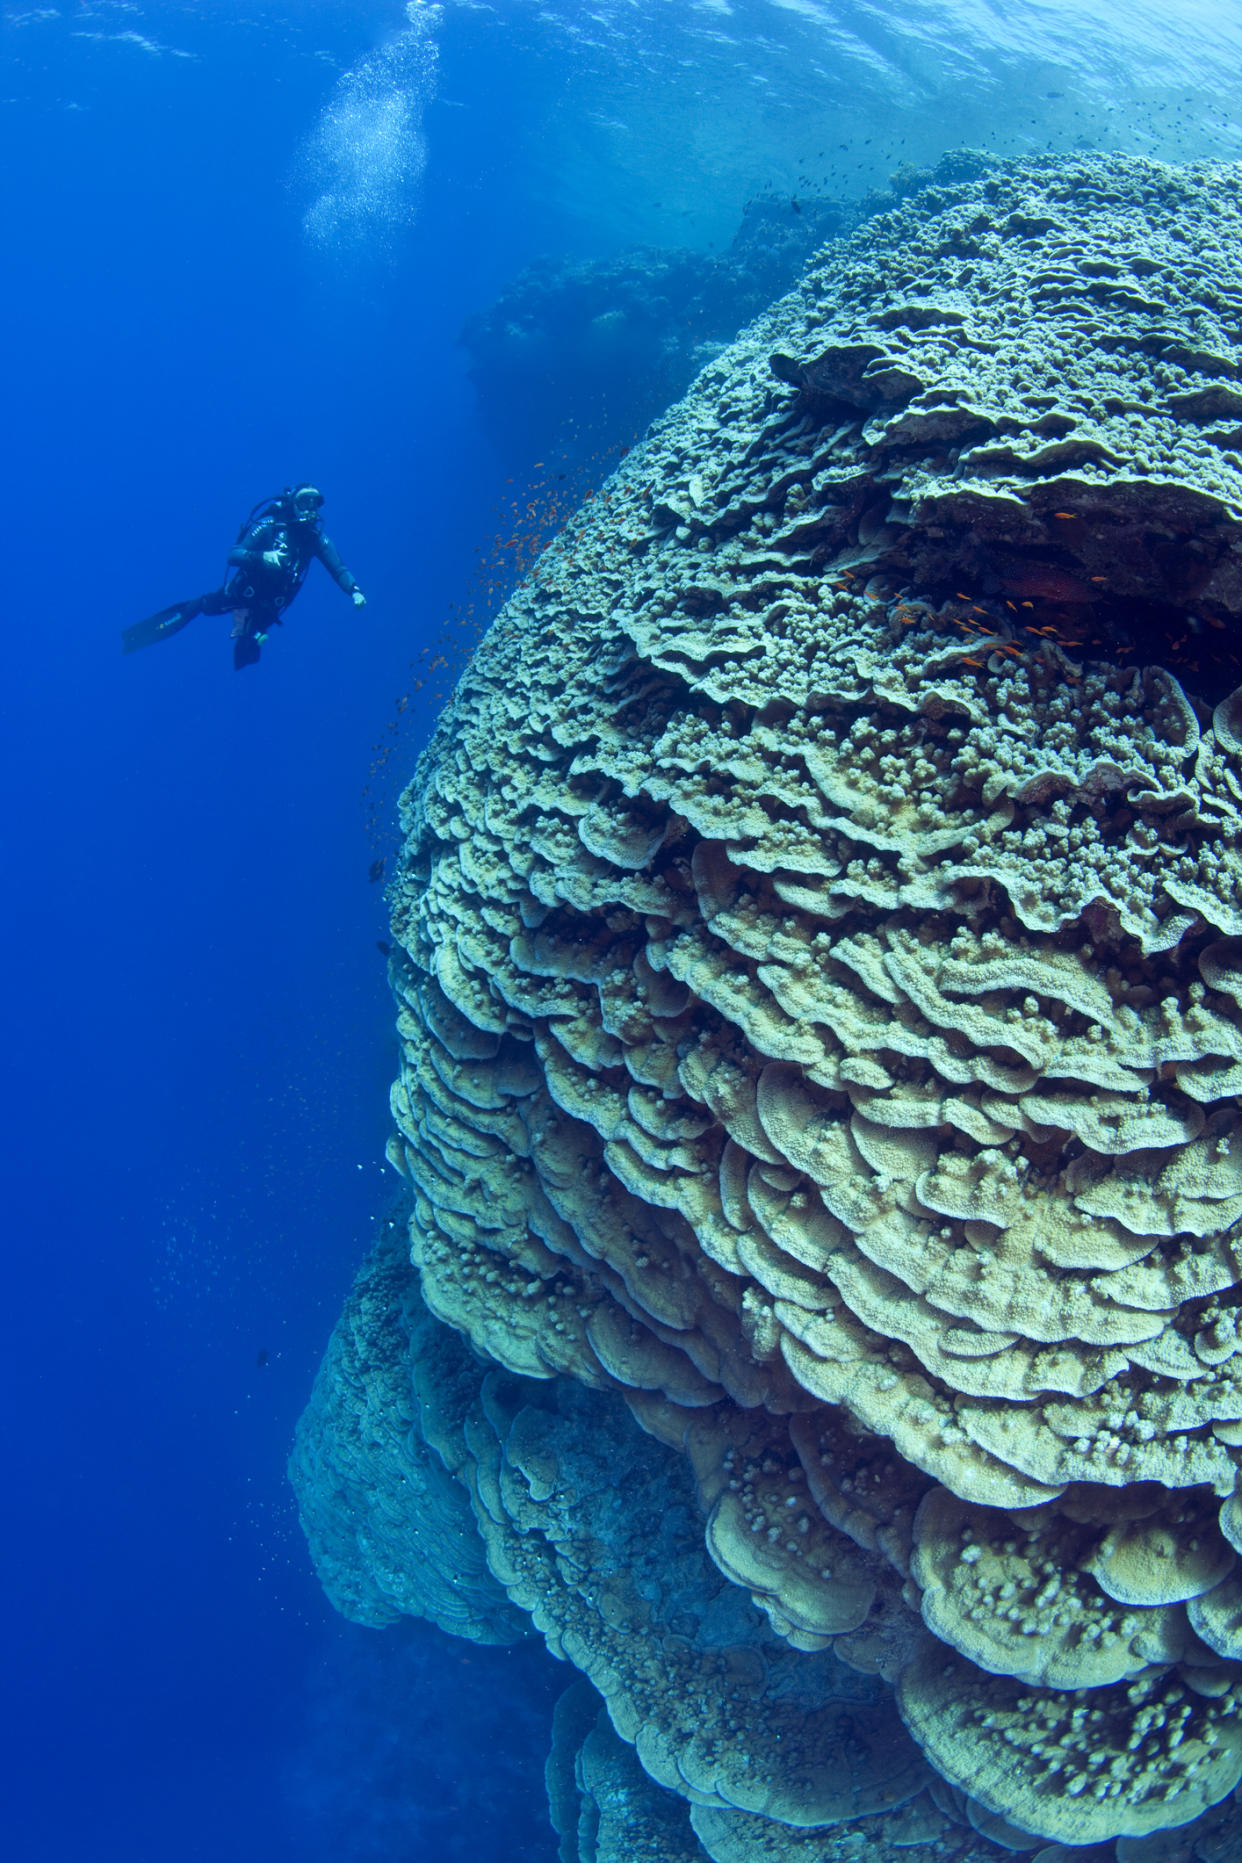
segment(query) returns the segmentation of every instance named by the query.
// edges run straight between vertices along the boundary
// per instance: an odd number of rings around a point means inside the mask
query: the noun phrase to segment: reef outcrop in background
[[[516,1605],[592,1683],[644,1771],[575,1697],[550,1776],[567,1856],[681,1858],[962,1857],[1092,1846],[1123,1863],[1224,1858],[1242,1837],[1231,1795],[1242,1774],[1242,1504],[1234,1495],[1242,1448],[1242,696],[1242,212],[1237,171],[1090,158],[1039,162],[926,193],[819,256],[802,284],[721,354],[550,551],[498,620],[447,711],[410,791],[392,916],[402,1058],[390,1155],[411,1186],[410,1242],[430,1319],[409,1293],[381,1362],[417,1384],[421,1436],[471,1499],[483,1619],[501,1636]],[[340,1495],[396,1491],[402,1473],[380,1430],[359,1438],[350,1382],[326,1371],[297,1454],[302,1508],[334,1595],[370,1612],[410,1607],[339,1527]],[[621,1778],[646,1779],[644,1851],[601,1833]],[[483,1356],[454,1343],[452,1424],[439,1386],[448,1325]]]
[[[714,256],[688,249],[634,248],[609,257],[571,261],[538,260],[517,276],[494,303],[468,320],[462,335],[484,425],[505,454],[522,460],[572,436],[585,448],[602,449],[627,443],[686,389],[697,370],[790,285],[818,246],[855,224],[865,211],[813,198],[795,201],[761,197],[749,203],[729,251]]]

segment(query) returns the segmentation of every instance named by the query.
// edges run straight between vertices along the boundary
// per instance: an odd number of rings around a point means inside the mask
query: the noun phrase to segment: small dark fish
[[[801,213],[802,209],[801,205],[797,198],[793,198],[791,201],[792,210],[796,213]]]
[[[376,940],[376,949],[387,958],[391,953],[391,946],[388,942],[381,940]]]
[[[1062,99],[1066,94],[1062,91],[1049,91],[1044,94],[1046,98],[1056,100]]]
[[[268,1350],[264,1348],[259,1350],[256,1357],[256,1368],[263,1368],[267,1367],[270,1361],[270,1356]]]
[[[386,859],[382,857],[371,862],[368,868],[368,878],[371,883],[378,883],[384,876]]]

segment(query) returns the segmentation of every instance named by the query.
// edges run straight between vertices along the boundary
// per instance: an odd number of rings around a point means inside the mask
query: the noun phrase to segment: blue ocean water
[[[479,1651],[420,1626],[374,1634],[336,1620],[314,1583],[283,1472],[289,1438],[341,1300],[393,1188],[383,1162],[391,1044],[382,889],[367,872],[393,843],[392,801],[468,631],[503,589],[514,522],[530,547],[554,520],[548,495],[524,494],[549,435],[480,403],[458,334],[538,257],[586,264],[640,246],[722,252],[753,199],[853,199],[964,142],[1002,155],[1097,146],[1178,159],[1239,155],[1242,12],[1235,0],[697,0],[201,1],[103,1],[5,10],[1,84],[2,192],[7,657],[3,682],[7,1275],[3,1325],[7,1642],[4,1853],[25,1863],[81,1859],[500,1859],[551,1863],[540,1773],[561,1669],[539,1650]],[[233,674],[224,620],[205,618],[154,651],[122,659],[118,630],[153,610],[218,583],[239,522],[257,498],[306,476],[326,490],[326,525],[370,599],[358,614],[318,568],[257,668]],[[573,446],[559,433],[567,484],[608,465]]]

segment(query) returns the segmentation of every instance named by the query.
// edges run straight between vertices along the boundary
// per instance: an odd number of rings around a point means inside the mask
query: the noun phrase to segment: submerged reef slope
[[[490,306],[469,318],[461,335],[485,428],[505,453],[521,455],[563,443],[572,432],[582,447],[627,442],[685,390],[695,374],[741,327],[790,287],[819,244],[851,228],[866,210],[814,198],[792,201],[761,197],[749,203],[730,249],[716,256],[688,249],[633,248],[606,258],[571,261],[537,260],[516,277]]]
[[[406,1616],[425,1618],[451,1634],[486,1643],[510,1643],[529,1633],[529,1625],[489,1570],[471,1520],[468,1498],[439,1453],[424,1419],[410,1370],[413,1328],[424,1312],[409,1267],[404,1223],[388,1220],[383,1246],[361,1270],[333,1336],[296,1434],[288,1472],[301,1500],[301,1520],[323,1588],[342,1616],[377,1629]],[[419,1338],[423,1358],[434,1357],[436,1338]],[[444,1341],[453,1367],[453,1343]],[[447,1390],[449,1371],[439,1381]]]
[[[453,1439],[422,1431],[465,1490],[493,1579],[603,1697],[614,1734],[570,1708],[549,1774],[566,1856],[605,1855],[606,1799],[634,1767],[690,1810],[629,1794],[652,1858],[950,1858],[1011,1852],[1208,1863],[1242,1844],[1232,1793],[1242,1777],[1242,1351],[1242,174],[1094,157],[1036,162],[927,192],[820,255],[802,284],[721,354],[538,564],[467,671],[410,788],[392,910],[402,1058],[390,1155],[411,1189],[410,1245],[427,1308],[404,1356],[420,1391],[451,1327],[474,1408]],[[335,1592],[402,1605],[359,1541],[359,1572]],[[302,1503],[314,1519],[314,1462],[303,1454]],[[367,1483],[399,1482],[377,1453]]]

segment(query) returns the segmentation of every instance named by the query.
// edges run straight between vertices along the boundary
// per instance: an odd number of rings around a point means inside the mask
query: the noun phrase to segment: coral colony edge
[[[390,964],[402,1051],[390,1152],[408,1196],[358,1280],[300,1426],[291,1469],[319,1575],[340,1610],[371,1625],[411,1612],[484,1642],[536,1631],[581,1674],[558,1712],[548,1791],[566,1859],[971,1863],[1002,1857],[1215,1863],[1242,1854],[1242,1497],[1242,844],[1242,170],[1094,156],[995,166],[964,156],[941,165],[929,189],[817,255],[803,280],[718,356],[539,561],[466,671],[405,796]]]

